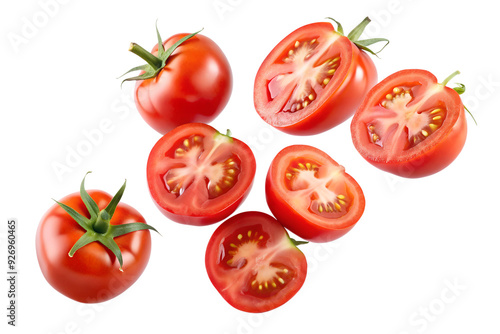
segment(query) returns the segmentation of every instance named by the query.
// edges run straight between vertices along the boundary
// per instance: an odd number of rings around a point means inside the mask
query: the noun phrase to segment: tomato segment
[[[337,238],[349,231],[360,218],[364,210],[365,199],[362,190],[353,178],[346,173],[343,167],[339,165],[325,153],[313,147],[302,145],[293,145],[284,149],[275,157],[269,169],[266,181],[266,196],[269,207],[277,219],[287,228],[294,233],[307,240],[321,242],[329,241]]]
[[[151,152],[148,162],[148,183],[153,198],[164,214],[171,219],[188,224],[203,225],[213,223],[227,217],[241,202],[249,191],[255,172],[255,159],[248,146],[236,139],[221,134],[211,127],[204,124],[187,124],[177,128],[160,139]]]
[[[295,246],[289,238],[284,228],[272,217],[266,214],[258,212],[245,212],[232,217],[218,227],[208,243],[205,261],[208,275],[212,283],[226,301],[234,307],[247,312],[264,312],[275,308],[287,302],[301,287],[306,277],[307,265],[305,257]]]
[[[384,80],[372,89],[353,119],[351,128],[354,144],[364,158],[381,169],[406,177],[419,177],[429,175],[440,170],[453,161],[464,145],[466,133],[466,127],[464,109],[458,94],[452,89],[438,83],[436,78],[427,71],[419,70],[406,70],[395,73]]]
[[[264,60],[256,76],[254,87],[254,101],[256,110],[265,121],[278,129],[291,134],[307,135],[322,132],[342,122],[353,114],[365,94],[375,83],[377,78],[375,67],[371,59],[346,37],[335,31],[331,23],[320,22],[304,26],[294,31],[279,43]]]

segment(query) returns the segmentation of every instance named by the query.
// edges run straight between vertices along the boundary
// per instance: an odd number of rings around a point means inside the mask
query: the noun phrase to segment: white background
[[[302,1],[237,0],[133,1],[24,0],[0,3],[2,79],[0,83],[1,104],[0,243],[0,269],[6,274],[6,220],[17,217],[19,246],[18,328],[6,326],[7,287],[5,278],[0,285],[1,332],[64,333],[140,333],[154,332],[177,333],[360,333],[408,334],[421,333],[499,333],[500,301],[498,190],[500,183],[496,143],[498,137],[500,76],[496,28],[496,11],[491,9],[491,1],[414,0]],[[298,294],[283,306],[266,314],[252,315],[235,310],[224,301],[210,283],[203,266],[206,244],[217,224],[202,228],[178,225],[164,218],[149,198],[144,168],[150,149],[160,136],[141,119],[131,99],[133,84],[127,83],[122,90],[117,76],[143,61],[126,50],[132,40],[149,49],[156,43],[155,20],[164,39],[178,32],[194,32],[204,26],[204,33],[219,44],[232,65],[235,86],[228,106],[211,125],[222,131],[230,127],[233,135],[252,146],[258,164],[252,192],[237,212],[252,210],[269,212],[264,197],[264,178],[274,154],[289,144],[311,144],[327,152],[353,176],[363,188],[367,201],[365,213],[354,229],[340,240],[327,244],[310,244],[302,246],[310,267],[305,284]],[[253,109],[253,79],[262,60],[283,37],[302,25],[334,17],[349,31],[367,15],[373,20],[364,37],[388,37],[392,42],[375,61],[380,79],[404,68],[426,68],[441,80],[457,69],[463,73],[451,82],[463,82],[469,90],[462,96],[479,123],[475,127],[470,116],[467,143],[455,162],[439,174],[420,179],[401,179],[374,168],[361,158],[351,142],[348,121],[321,135],[306,137],[288,136],[267,126]],[[43,278],[36,259],[35,234],[39,220],[55,199],[76,191],[87,170],[95,172],[87,178],[88,188],[98,188],[114,194],[126,177],[128,184],[123,201],[136,207],[163,235],[153,235],[152,257],[143,275],[130,289],[112,301],[92,306],[77,303],[56,292]],[[96,130],[107,119],[112,128],[61,176],[56,175],[54,164],[65,164],[69,154],[88,141],[84,133]],[[23,38],[21,45],[12,42],[12,38]],[[25,27],[35,23],[36,30]]]

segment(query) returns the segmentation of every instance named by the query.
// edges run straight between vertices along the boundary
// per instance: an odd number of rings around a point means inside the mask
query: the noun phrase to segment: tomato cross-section
[[[442,169],[451,163],[458,155],[465,143],[467,129],[463,104],[457,92],[450,88],[437,82],[437,78],[427,71],[421,70],[404,70],[393,74],[375,86],[369,93],[352,120],[351,129],[354,144],[357,149],[366,160],[381,169],[405,177],[420,177],[432,174]]]
[[[294,296],[301,287],[305,279],[307,270],[307,262],[302,252],[298,250],[284,228],[272,216],[259,212],[245,212],[232,217],[219,226],[212,236],[208,244],[205,258],[208,275],[212,283],[226,301],[234,307],[247,312],[264,312],[275,308],[285,303]]]
[[[325,22],[318,22],[301,27],[290,34],[273,49],[263,62],[257,73],[254,86],[254,101],[255,107],[261,118],[279,130],[292,134],[305,135],[319,133],[339,124],[351,116],[368,90],[376,83],[377,77],[375,66],[369,56],[346,37],[335,31],[331,23]]]
[[[255,159],[249,147],[237,139],[221,134],[213,128],[205,124],[197,123],[191,123],[178,127],[161,138],[153,148],[150,154],[147,167],[148,183],[151,194],[155,202],[160,209],[168,218],[181,223],[196,225],[205,225],[217,222],[229,216],[239,205],[247,195],[251,187],[256,167]]]
[[[292,232],[309,241],[324,242],[333,240],[345,234],[353,227],[363,214],[365,203],[364,195],[360,187],[352,177],[346,173],[344,168],[338,164],[324,152],[311,146],[301,145],[292,145],[279,152],[272,162],[267,175],[266,184],[266,196],[268,205],[277,220]]]

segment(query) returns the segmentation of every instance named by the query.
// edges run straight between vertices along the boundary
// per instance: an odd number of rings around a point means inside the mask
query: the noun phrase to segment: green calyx
[[[116,237],[136,231],[149,229],[158,232],[155,228],[144,223],[137,222],[119,225],[111,225],[110,222],[115,212],[117,206],[124,192],[126,185],[126,181],[111,200],[105,209],[100,210],[95,202],[85,189],[84,182],[88,172],[82,180],[80,188],[80,196],[90,215],[90,218],[85,217],[72,208],[62,203],[55,201],[58,205],[68,213],[86,232],[80,238],[73,246],[68,254],[71,257],[81,248],[92,242],[99,242],[113,252],[120,264],[120,269],[122,272],[123,261],[121,252],[119,247],[114,240]]]
[[[297,247],[301,245],[307,244],[309,243],[308,241],[296,240],[292,238],[289,237],[289,239],[294,246]]]
[[[130,44],[129,50],[140,57],[148,63],[146,64],[135,67],[124,73],[121,77],[131,72],[138,71],[144,71],[144,73],[133,77],[127,78],[122,81],[122,85],[125,81],[144,80],[156,77],[165,66],[167,63],[168,59],[175,49],[184,42],[202,31],[203,29],[184,37],[179,40],[169,48],[166,51],[163,46],[163,42],[157,27],[156,25],[156,30],[158,42],[158,51],[157,55],[154,55],[135,43]]]
[[[456,76],[461,73],[457,70],[447,77],[440,85],[445,86]],[[464,93],[465,93],[466,89],[465,85],[461,83],[455,83],[459,86],[453,88],[454,91],[461,95]],[[472,118],[475,124],[477,125],[477,123],[473,115],[464,104],[464,108]]]
[[[232,134],[229,128],[228,130],[227,128],[226,133],[227,134],[224,134],[220,132],[216,131],[215,136],[214,134],[214,139],[219,139],[222,141],[231,143],[233,140]]]
[[[362,40],[359,40],[362,34],[366,27],[371,21],[367,16],[363,21],[354,28],[346,37],[352,42],[360,49],[378,57],[378,53],[379,53],[389,44],[389,40],[384,38],[374,38]],[[384,46],[376,52],[367,47],[378,42],[385,42]],[[326,18],[334,21],[337,25],[337,31],[340,35],[345,36],[343,28],[341,24],[336,20],[330,17]]]

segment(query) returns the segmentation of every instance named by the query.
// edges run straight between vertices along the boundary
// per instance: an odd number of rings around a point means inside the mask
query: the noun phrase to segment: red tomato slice
[[[280,223],[292,232],[304,239],[316,242],[327,242],[338,238],[345,234],[355,225],[362,215],[365,207],[365,199],[362,190],[355,180],[337,163],[324,152],[311,146],[301,145],[292,145],[279,152],[272,162],[267,175],[266,184],[266,196],[269,207],[274,215]]]
[[[307,263],[304,255],[294,244],[283,227],[272,217],[262,212],[244,212],[232,217],[219,226],[212,236],[208,244],[205,259],[208,276],[215,287],[226,301],[234,307],[240,310],[253,313],[269,311],[282,305],[292,298],[303,285],[307,271]]]
[[[195,225],[205,225],[217,222],[229,216],[246,197],[251,188],[256,168],[256,163],[253,153],[247,145],[239,140],[222,134],[210,126],[199,123],[192,123],[180,126],[163,136],[152,149],[147,164],[147,177],[150,192],[155,202],[165,216],[179,223]]]
[[[340,124],[353,114],[367,92],[377,81],[376,69],[371,59],[346,37],[336,32],[332,24],[327,22],[320,22],[307,25],[297,29],[280,42],[265,59],[258,71],[254,86],[254,101],[256,110],[265,121],[278,129],[291,134],[305,135],[319,133]]]
[[[356,148],[366,160],[382,170],[406,177],[421,177],[435,173],[449,165],[459,154],[465,143],[467,128],[463,104],[457,92],[437,81],[436,77],[426,70],[403,70],[391,75],[378,84],[370,91],[352,120],[351,129],[353,141]]]

